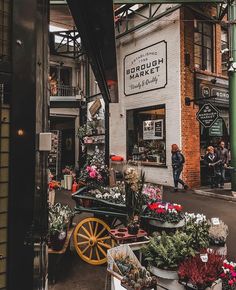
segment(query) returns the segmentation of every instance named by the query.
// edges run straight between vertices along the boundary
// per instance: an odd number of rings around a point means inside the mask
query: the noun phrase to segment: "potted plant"
[[[72,223],[72,219],[74,215],[74,213],[70,208],[68,205],[64,206],[59,203],[54,204],[56,205],[51,205],[49,208],[49,239],[50,247],[54,250],[61,250],[63,247],[67,234],[67,230],[71,223]]]
[[[236,263],[232,262],[229,262],[226,260],[223,261],[223,266],[222,268],[223,270],[220,276],[220,277],[222,281],[223,289],[226,290],[235,290],[236,288]]]
[[[193,257],[188,258],[180,264],[178,272],[179,278],[181,283],[183,283],[186,287],[186,289],[194,289],[198,290],[213,289],[217,289],[218,285],[221,282],[217,280],[222,270],[223,261],[223,257],[213,252],[206,251],[200,253]]]
[[[174,204],[157,201],[158,202],[155,202],[149,203],[146,209],[145,214],[146,216],[150,216],[149,224],[153,225],[154,226],[168,228],[174,228],[183,227],[184,225],[184,215],[182,211],[182,206],[178,204]]]
[[[120,254],[115,259],[115,263],[123,277],[121,281],[121,285],[125,288],[131,290],[143,290],[152,289],[156,286],[157,282],[156,278],[153,276],[151,276],[149,271],[147,271],[145,267],[142,267],[138,265],[128,256],[127,256]]]
[[[128,222],[127,226],[128,230],[128,233],[132,235],[136,235],[137,234],[140,227],[140,218],[143,211],[143,207],[146,203],[146,197],[143,193],[143,188],[145,176],[143,172],[140,173],[140,176],[136,169],[132,167],[128,167],[124,172],[125,186],[126,196],[125,201],[126,199],[126,205],[128,216]]]
[[[190,237],[191,241],[191,246],[194,250],[198,252],[202,249],[208,248],[209,244],[209,230],[210,226],[205,216],[201,214],[187,213],[185,213],[185,225],[182,230]]]
[[[178,279],[178,275],[177,271],[179,265],[186,257],[195,255],[195,251],[190,246],[191,242],[190,237],[184,232],[177,231],[171,235],[167,235],[166,232],[162,232],[162,235],[154,234],[154,237],[150,238],[149,244],[143,248],[143,252],[145,259],[148,263],[150,267],[150,271],[157,276],[162,278],[169,279]]]
[[[228,234],[228,227],[223,221],[219,220],[219,223],[215,224],[214,224],[211,222],[209,222],[210,226],[209,230],[210,244],[214,246],[223,247],[225,246],[226,241]]]

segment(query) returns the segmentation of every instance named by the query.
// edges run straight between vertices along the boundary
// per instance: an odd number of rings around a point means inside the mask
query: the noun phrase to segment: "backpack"
[[[182,158],[182,164],[186,163],[185,162],[185,158],[184,155],[180,152],[180,154]]]

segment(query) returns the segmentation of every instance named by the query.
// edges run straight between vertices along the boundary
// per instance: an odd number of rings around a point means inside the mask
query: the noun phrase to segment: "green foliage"
[[[191,238],[186,234],[182,232],[176,231],[176,233],[172,235],[168,235],[163,231],[161,236],[156,234],[151,238],[149,244],[143,249],[143,253],[145,257],[145,260],[151,265],[163,269],[176,270],[181,262],[187,257],[196,255],[194,249],[190,246],[191,242]]]

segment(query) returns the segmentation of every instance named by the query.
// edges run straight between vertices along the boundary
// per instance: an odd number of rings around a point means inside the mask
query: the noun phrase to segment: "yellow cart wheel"
[[[108,225],[103,221],[97,218],[86,218],[79,223],[76,227],[73,234],[74,244],[76,250],[81,259],[88,263],[92,265],[100,265],[106,263],[107,260],[106,255],[107,250],[114,246],[114,240],[110,237],[108,232],[110,229]]]

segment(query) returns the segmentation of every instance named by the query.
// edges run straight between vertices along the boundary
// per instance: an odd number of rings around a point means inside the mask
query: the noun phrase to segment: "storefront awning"
[[[67,0],[68,4],[75,23],[79,32],[86,52],[89,57],[92,68],[105,102],[117,102],[115,96],[110,96],[108,88],[107,81],[110,80],[117,82],[116,54],[114,24],[113,0],[101,0],[97,1],[91,0],[82,1],[76,0]]]

